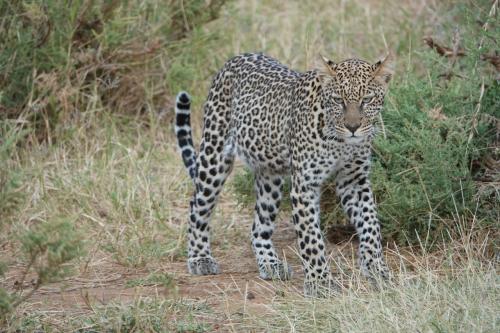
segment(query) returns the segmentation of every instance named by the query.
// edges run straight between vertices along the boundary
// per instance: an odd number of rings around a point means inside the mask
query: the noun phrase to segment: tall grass
[[[396,249],[390,252],[389,257],[398,268],[394,269],[395,276],[392,284],[380,290],[367,290],[365,282],[356,275],[341,273],[340,279],[346,287],[341,295],[333,299],[309,301],[299,297],[289,288],[283,286],[281,292],[285,297],[275,299],[265,315],[248,311],[245,324],[248,330],[272,332],[429,332],[496,332],[500,324],[498,319],[499,299],[498,285],[500,281],[493,262],[484,257],[487,251],[480,239],[488,235],[481,232],[467,230],[453,242],[440,245],[440,249],[423,257],[411,251]],[[353,266],[350,258],[341,258],[335,264],[345,269]]]

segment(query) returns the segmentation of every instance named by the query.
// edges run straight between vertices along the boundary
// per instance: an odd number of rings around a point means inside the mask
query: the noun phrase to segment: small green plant
[[[2,323],[3,318],[12,311],[13,307],[14,299],[12,295],[10,294],[5,290],[1,288],[0,289],[0,323]]]
[[[39,289],[42,285],[62,279],[70,274],[70,268],[67,264],[83,254],[83,244],[81,237],[75,229],[72,222],[65,220],[55,220],[57,221],[42,222],[30,228],[19,236],[22,253],[25,257],[26,265],[24,272],[17,284],[23,287],[27,275],[34,272],[36,276],[30,290],[24,293],[21,288],[21,292],[10,293],[0,288],[0,318],[3,318],[12,310],[32,296],[35,291]]]
[[[43,222],[34,226],[20,236],[20,240],[27,262],[27,271],[33,269],[37,274],[37,283],[41,284],[56,281],[68,275],[70,270],[65,264],[77,258],[83,254],[83,244],[81,237],[75,229],[73,223],[67,220],[58,220],[49,222]]]
[[[174,278],[169,274],[156,272],[151,274],[144,278],[140,278],[128,280],[126,284],[127,287],[147,286],[154,285],[159,285],[165,288],[170,289],[175,288],[176,286]]]

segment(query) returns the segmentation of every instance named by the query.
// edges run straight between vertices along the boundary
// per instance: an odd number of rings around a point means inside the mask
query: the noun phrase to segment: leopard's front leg
[[[346,163],[343,169],[338,173],[336,181],[336,188],[337,194],[340,198],[343,207],[351,222],[355,226],[359,239],[359,261],[362,274],[375,283],[379,277],[385,280],[389,278],[389,271],[385,263],[382,249],[380,224],[378,219],[374,200],[368,176],[369,175],[370,163],[369,157],[353,159],[352,163]]]
[[[303,262],[305,275],[304,290],[305,295],[313,297],[328,295],[338,291],[338,287],[332,278],[325,254],[325,246],[323,237],[320,227],[320,211],[319,207],[320,191],[320,187],[319,183],[305,182],[305,175],[300,174],[292,175],[292,188],[291,192],[292,210],[292,217],[297,237],[299,252]]]

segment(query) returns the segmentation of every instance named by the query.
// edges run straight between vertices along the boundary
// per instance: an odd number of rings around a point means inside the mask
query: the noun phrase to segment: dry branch
[[[450,58],[453,57],[462,57],[466,55],[465,51],[457,46],[456,50],[455,52],[455,47],[453,48],[448,47],[438,44],[440,43],[435,42],[433,38],[429,36],[427,36],[423,38],[424,41],[430,48],[435,49],[438,54],[442,56]]]
[[[481,55],[481,60],[487,61],[493,65],[495,67],[496,71],[500,73],[500,56],[497,54],[487,55],[489,54],[485,54]]]

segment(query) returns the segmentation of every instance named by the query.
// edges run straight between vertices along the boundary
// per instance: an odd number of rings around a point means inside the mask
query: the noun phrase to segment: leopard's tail
[[[177,94],[175,112],[175,132],[177,139],[178,145],[180,149],[183,161],[191,178],[195,179],[197,173],[196,160],[196,152],[193,145],[190,116],[191,112],[191,99],[188,93],[182,91]]]

